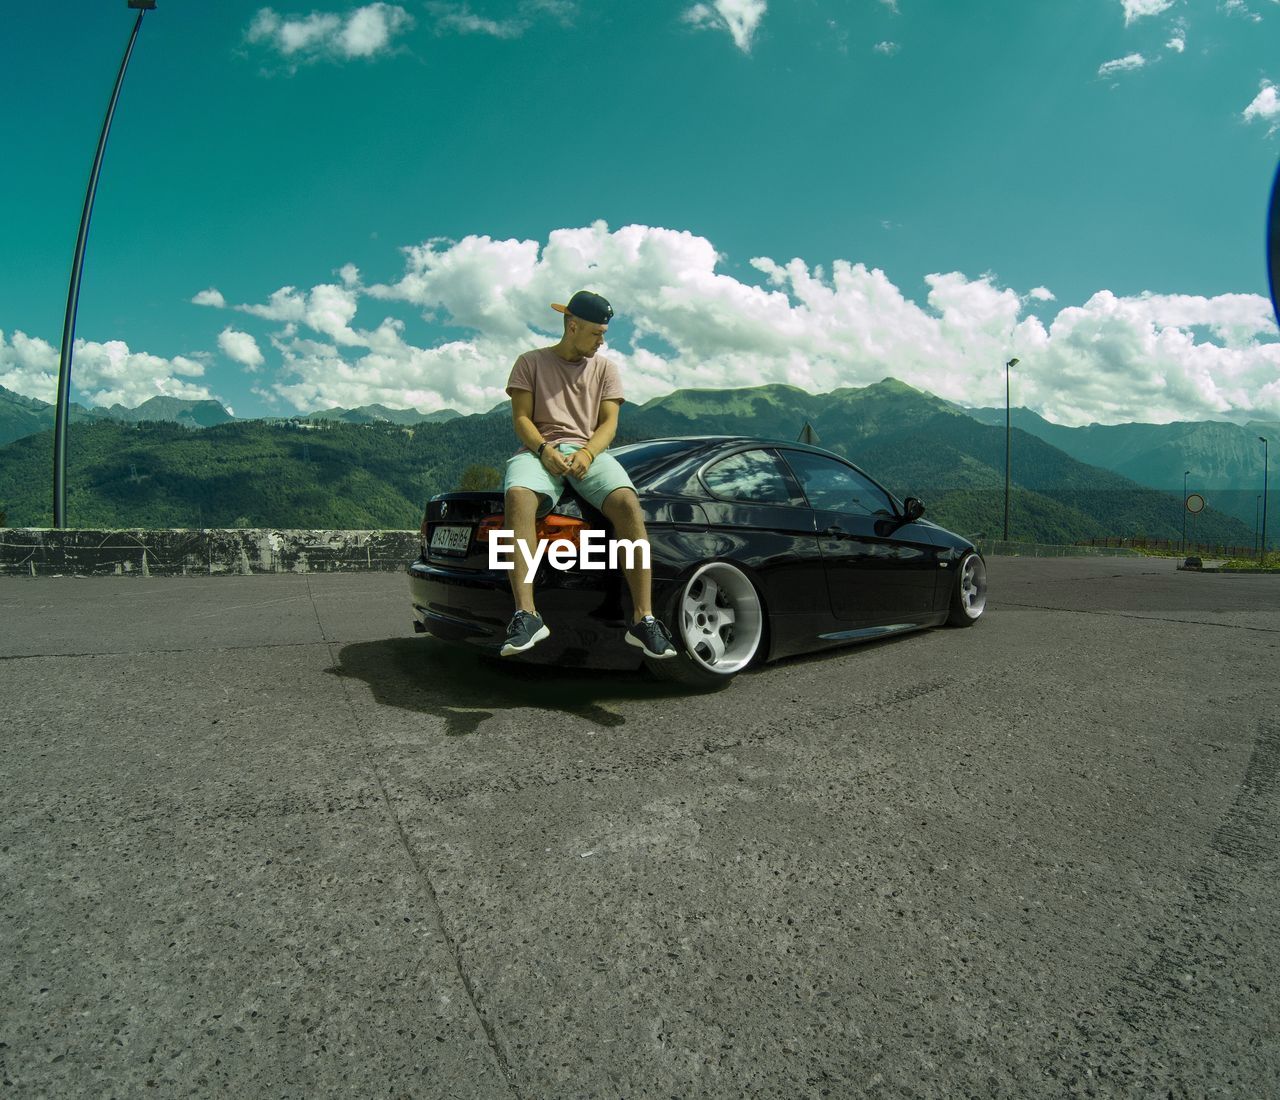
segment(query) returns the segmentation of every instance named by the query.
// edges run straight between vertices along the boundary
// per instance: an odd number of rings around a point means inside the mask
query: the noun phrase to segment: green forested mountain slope
[[[68,518],[74,526],[207,527],[242,525],[317,528],[415,528],[426,497],[485,476],[493,478],[516,446],[507,409],[502,405],[485,414],[407,425],[329,421],[233,421],[196,431],[171,423],[129,424],[108,420],[78,424],[69,441]],[[624,405],[617,442],[668,435],[733,434],[792,440],[808,422],[821,445],[848,456],[897,494],[922,496],[933,519],[964,534],[1000,535],[1003,521],[1004,431],[968,416],[946,402],[890,379],[869,387],[813,396],[788,385],[724,391],[680,391],[640,406]],[[1020,429],[1014,433],[1011,538],[1063,542],[1108,535],[1177,538],[1182,518],[1177,497],[1143,488],[1118,474],[1082,463]],[[50,523],[52,434],[47,431],[0,447],[0,505],[12,526]],[[1205,540],[1249,545],[1252,527],[1209,511],[1199,518],[1196,535]]]
[[[336,424],[314,428],[291,423],[234,422],[195,432],[170,423],[130,425],[104,420],[79,426],[69,442],[67,516],[73,526],[196,527],[251,526],[409,529],[418,526],[425,497],[456,484],[467,466],[478,463],[499,466],[514,449],[508,422],[469,416],[462,431],[452,426],[461,420],[414,429],[393,426]],[[0,447],[0,507],[7,511],[9,526],[47,526],[51,517],[51,432]]]
[[[55,406],[37,399],[29,398],[0,386],[0,445],[40,432],[52,430],[55,424]],[[71,424],[97,418],[96,414],[76,403],[70,403],[69,410]]]
[[[900,496],[917,495],[926,500],[931,518],[962,533],[997,537],[1003,533],[1005,428],[984,425],[945,401],[891,379],[860,389],[844,389],[815,397],[785,386],[736,391],[724,407],[734,410],[750,409],[749,416],[720,411],[713,391],[680,391],[622,416],[625,429],[641,438],[700,423],[711,431],[795,439],[806,419],[818,433],[819,444],[853,460]],[[1031,434],[1015,429],[1012,438],[1011,538],[1064,541],[1112,535],[1179,538],[1182,516],[1178,498],[1145,488],[1116,473],[1081,463]],[[1199,516],[1195,533],[1204,540],[1250,546],[1253,528],[1213,510]]]

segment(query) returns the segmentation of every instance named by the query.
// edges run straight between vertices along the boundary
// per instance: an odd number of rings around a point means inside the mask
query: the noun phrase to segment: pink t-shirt
[[[599,355],[587,357],[575,363],[567,363],[551,348],[542,348],[522,354],[512,368],[506,389],[509,396],[514,390],[525,390],[534,394],[532,420],[546,441],[553,444],[562,442],[586,444],[595,430],[602,400],[624,401],[618,368],[611,360]],[[522,445],[516,453],[529,450]]]

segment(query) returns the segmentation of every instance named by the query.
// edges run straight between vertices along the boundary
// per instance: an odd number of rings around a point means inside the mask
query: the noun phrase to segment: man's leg
[[[531,559],[536,543],[536,518],[538,494],[531,489],[514,486],[506,490],[504,523],[513,533],[517,544],[515,548],[516,557],[510,578],[516,609],[509,625],[506,638],[499,652],[504,657],[524,653],[551,634],[535,610],[532,573],[527,573],[526,561]],[[519,551],[522,545],[528,558]]]
[[[638,500],[634,491],[627,488],[621,488],[612,492],[605,500],[602,510],[613,526],[615,538],[630,540],[647,540],[647,534]],[[632,560],[631,568],[624,567],[623,571],[632,597],[634,622],[652,614],[651,597],[651,568],[641,564],[642,560],[638,554]]]
[[[510,572],[510,582],[517,610],[523,610],[536,614],[534,595],[533,576],[526,576],[526,561],[531,560],[536,547],[536,521],[538,501],[538,494],[532,490],[520,487],[513,487],[506,490],[504,525],[513,532],[516,543],[523,544],[527,558],[520,551],[519,547],[514,548],[515,558],[514,567]]]
[[[669,658],[677,656],[677,651],[665,626],[653,617],[651,602],[651,568],[637,556],[630,559],[630,567],[624,565],[623,570],[631,593],[633,606],[633,624],[627,633],[627,643],[642,649],[651,658]],[[604,502],[602,510],[613,526],[615,539],[647,540],[647,534],[638,500],[633,489],[620,487],[611,493]]]

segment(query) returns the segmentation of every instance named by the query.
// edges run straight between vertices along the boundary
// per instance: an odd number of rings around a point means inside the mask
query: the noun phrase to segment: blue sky
[[[650,0],[644,4],[571,0],[278,4],[162,0],[145,18],[112,131],[94,213],[79,313],[73,395],[82,402],[137,404],[156,393],[216,397],[246,417],[370,403],[480,411],[499,401],[513,356],[554,337],[559,319],[547,306],[586,286],[614,301],[609,348],[635,401],[684,387],[792,382],[816,393],[893,376],[965,404],[1002,404],[1004,359],[1018,355],[1013,398],[1063,423],[1280,418],[1280,345],[1269,303],[1263,243],[1267,202],[1280,148],[1280,0],[1083,0],[1069,4],[1007,0]],[[134,16],[123,0],[55,2],[9,12],[0,58],[7,171],[0,174],[0,386],[52,401],[69,269],[83,192],[106,102]]]

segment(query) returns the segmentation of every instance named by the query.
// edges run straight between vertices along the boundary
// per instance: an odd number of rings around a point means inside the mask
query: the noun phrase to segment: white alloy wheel
[[[966,626],[971,625],[979,619],[985,610],[987,598],[987,578],[985,564],[978,553],[969,553],[962,560],[958,574],[949,620],[952,625]]]
[[[744,669],[757,654],[764,634],[763,611],[755,586],[742,571],[729,563],[713,562],[700,567],[685,585],[678,605],[679,621],[677,625],[690,659],[705,671],[721,676],[730,676]]]

